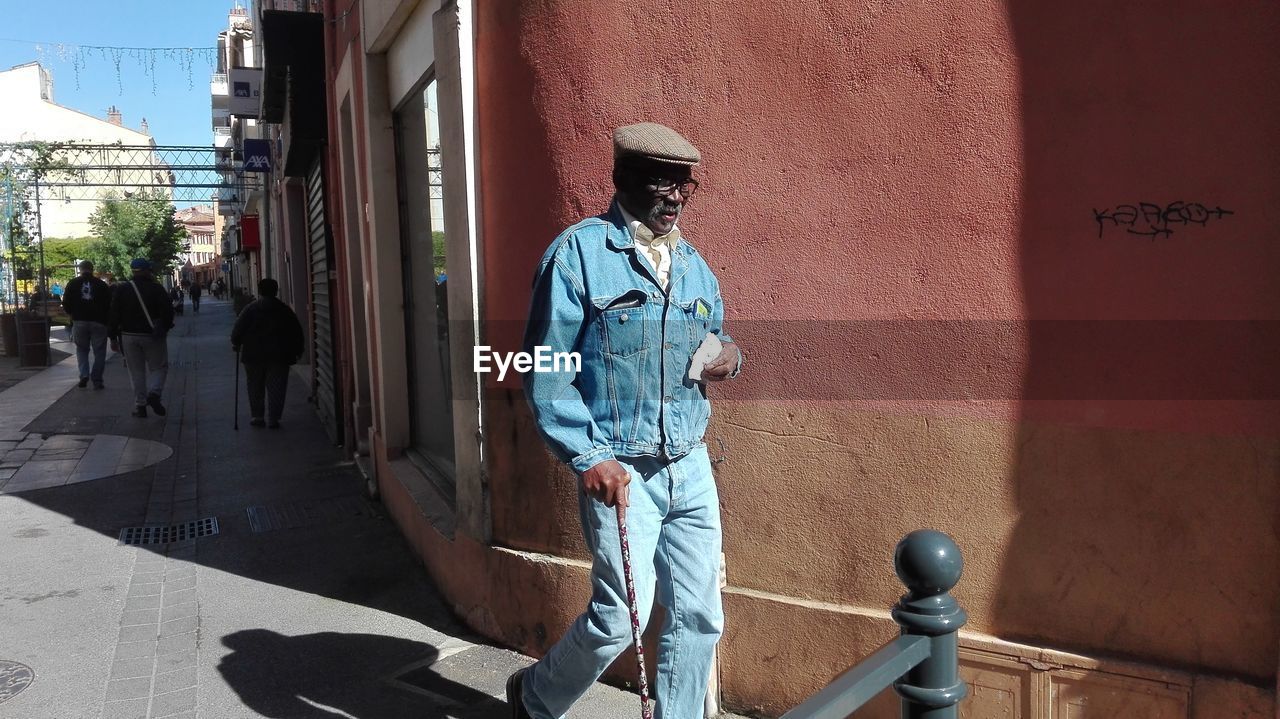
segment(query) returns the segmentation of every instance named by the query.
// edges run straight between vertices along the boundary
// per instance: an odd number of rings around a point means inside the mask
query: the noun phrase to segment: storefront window
[[[406,323],[406,345],[410,400],[411,457],[429,474],[451,486],[454,480],[453,402],[449,348],[448,273],[444,211],[445,180],[441,165],[441,144],[435,79],[430,80],[395,112],[397,156],[404,275],[403,280]]]

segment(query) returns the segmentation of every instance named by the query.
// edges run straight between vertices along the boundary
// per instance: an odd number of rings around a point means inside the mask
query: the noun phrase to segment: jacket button
[[[619,322],[624,322],[628,321],[629,317],[629,313],[622,313],[619,317]]]
[[[673,402],[673,397],[671,396],[667,396],[663,398],[664,403],[669,403]]]
[[[669,350],[674,348],[674,344],[670,342],[667,342],[663,344],[664,348]]]

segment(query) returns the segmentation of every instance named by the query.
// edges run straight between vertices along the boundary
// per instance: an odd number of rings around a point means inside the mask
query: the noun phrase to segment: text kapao
[[[477,374],[490,372],[495,364],[498,370],[498,380],[502,382],[508,370],[514,368],[517,373],[536,372],[581,372],[581,355],[576,352],[552,352],[551,348],[546,346],[534,346],[534,353],[520,352],[494,353],[488,345],[479,345],[474,347],[473,368]]]

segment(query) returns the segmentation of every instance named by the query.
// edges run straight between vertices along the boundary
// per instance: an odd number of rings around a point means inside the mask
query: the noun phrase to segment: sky
[[[129,48],[214,48],[220,31],[225,30],[232,0],[0,0],[0,70],[38,60],[53,73],[55,103],[104,119],[108,108],[114,104],[123,114],[123,125],[137,130],[144,116],[158,145],[212,145],[210,85],[216,54],[207,50],[192,53],[184,52],[102,51],[71,47],[89,45]],[[154,81],[146,70],[154,66]]]

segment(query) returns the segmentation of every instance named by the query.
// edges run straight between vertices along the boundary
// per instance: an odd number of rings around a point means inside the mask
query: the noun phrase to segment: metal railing
[[[238,183],[222,175],[222,169],[233,170],[235,165],[223,167],[217,159],[230,149],[217,150],[212,145],[182,146],[60,143],[0,143],[0,164],[6,164],[20,174],[28,172],[38,158],[40,148],[47,148],[56,168],[45,175],[39,186],[48,190],[44,198],[55,197],[60,201],[101,202],[104,193],[113,192],[121,195],[143,191],[157,192],[174,201],[205,202],[214,190],[235,187]],[[5,208],[4,187],[0,184],[0,212]]]
[[[959,548],[948,535],[934,530],[916,530],[902,539],[895,550],[895,570],[908,591],[893,608],[892,615],[901,628],[901,635],[858,663],[805,702],[785,714],[781,719],[844,719],[891,685],[901,698],[901,716],[905,719],[957,719],[959,704],[968,694],[967,685],[959,679],[957,631],[967,622],[967,614],[949,593],[961,576],[963,561]]]

